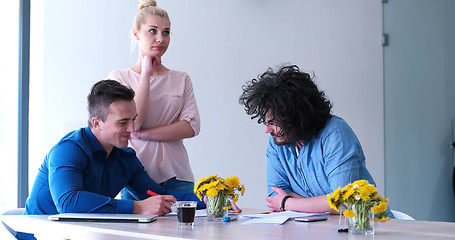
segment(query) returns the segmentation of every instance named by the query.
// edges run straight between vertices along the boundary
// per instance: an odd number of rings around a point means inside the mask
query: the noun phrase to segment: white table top
[[[251,239],[255,240],[268,239],[283,239],[287,240],[296,239],[371,239],[379,240],[386,239],[407,239],[412,240],[425,239],[455,239],[455,223],[451,222],[392,220],[385,223],[375,223],[375,236],[369,236],[353,235],[345,233],[338,233],[338,229],[345,228],[343,217],[340,225],[338,216],[330,216],[327,221],[306,223],[291,220],[281,225],[242,224],[246,219],[229,222],[208,222],[205,217],[196,218],[194,227],[180,227],[175,216],[160,217],[152,223],[114,223],[92,222],[59,222],[47,220],[47,216],[36,216],[2,215],[0,219],[16,231],[35,233],[37,239],[98,239],[102,240],[133,239]],[[248,209],[243,212],[252,213],[257,213],[261,210]]]

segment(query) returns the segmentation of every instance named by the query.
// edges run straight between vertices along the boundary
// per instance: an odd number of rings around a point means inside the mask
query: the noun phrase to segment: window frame
[[[29,77],[30,68],[29,70],[30,56],[30,0],[20,0],[19,7],[19,59],[18,100],[18,172],[17,176],[18,180],[17,191],[17,207],[25,207],[25,203],[28,196],[29,187],[28,186],[28,168],[29,158],[28,154],[29,136]]]

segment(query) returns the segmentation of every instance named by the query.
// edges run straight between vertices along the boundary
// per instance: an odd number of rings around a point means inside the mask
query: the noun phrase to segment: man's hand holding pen
[[[151,191],[147,191],[148,195],[154,196],[140,201],[134,201],[134,208],[133,213],[138,214],[155,214],[159,216],[162,216],[170,212],[171,212],[171,206],[177,201],[175,197],[171,195],[159,195]]]

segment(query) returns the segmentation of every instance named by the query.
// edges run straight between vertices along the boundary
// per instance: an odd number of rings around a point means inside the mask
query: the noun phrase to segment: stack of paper
[[[284,211],[282,212],[277,212],[265,213],[257,214],[241,215],[241,218],[247,218],[251,219],[242,223],[243,224],[282,224],[288,220],[291,219],[299,217],[304,217],[315,216],[326,215],[329,213],[308,213],[300,212],[288,211]]]

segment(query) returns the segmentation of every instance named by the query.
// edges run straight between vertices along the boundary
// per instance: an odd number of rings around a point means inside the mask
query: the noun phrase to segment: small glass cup
[[[177,201],[176,203],[171,206],[171,210],[177,214],[178,221],[181,226],[193,226],[194,224],[195,215],[196,211],[197,203],[196,201]]]

